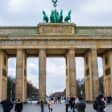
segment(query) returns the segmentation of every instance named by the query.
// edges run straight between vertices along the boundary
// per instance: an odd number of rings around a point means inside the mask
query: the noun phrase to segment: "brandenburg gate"
[[[8,58],[11,57],[16,57],[16,90],[15,94],[17,100],[19,98],[23,103],[26,99],[27,95],[26,91],[27,87],[27,72],[26,68],[27,62],[26,64],[27,57],[36,56],[34,57],[39,57],[39,90],[40,100],[45,101],[46,97],[46,58],[49,57],[64,57],[66,61],[66,97],[69,96],[77,96],[76,72],[76,68],[75,57],[83,57],[84,59],[85,67],[84,65],[85,71],[84,77],[85,91],[85,99],[88,101],[93,101],[100,91],[99,87],[98,66],[97,57],[101,57],[103,61],[103,74],[104,92],[105,96],[112,96],[112,40],[112,27],[89,27],[83,26],[83,27],[75,25],[74,23],[68,22],[68,21],[71,17],[70,18],[71,11],[69,11],[67,18],[66,16],[63,23],[63,14],[62,16],[63,11],[60,11],[60,15],[56,9],[55,10],[51,12],[51,14],[50,18],[51,22],[49,22],[49,19],[46,14],[44,10],[43,13],[43,19],[46,21],[43,23],[39,23],[38,26],[34,27],[0,27],[0,101],[6,99],[7,95],[7,90]],[[53,0],[54,4],[55,9],[56,7],[56,1]]]
[[[55,56],[64,57],[66,61],[66,96],[75,96],[77,95],[76,76],[76,67],[74,57],[79,56],[84,57],[85,63],[85,97],[87,101],[93,101],[95,98],[99,93],[98,67],[97,62],[97,56],[102,57],[103,61],[103,69],[104,89],[105,95],[108,96],[112,95],[112,88],[111,90],[112,82],[112,28],[110,27],[79,27],[72,23],[63,23],[59,24],[57,23],[53,24],[49,23],[43,23],[38,25],[38,27],[0,27],[0,100],[6,99],[7,95],[7,84],[8,58],[11,57],[16,57],[16,98],[20,98],[24,102],[26,98],[26,79],[27,75],[26,68],[26,61],[27,57],[32,56],[40,57],[39,58],[39,86],[40,98],[41,100],[45,100],[46,94],[46,58],[50,56],[54,57]]]

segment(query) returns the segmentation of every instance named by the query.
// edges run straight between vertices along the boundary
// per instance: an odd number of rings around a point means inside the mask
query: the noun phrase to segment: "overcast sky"
[[[42,10],[45,10],[48,15],[49,15],[52,8],[53,8],[51,0],[0,0],[0,25],[13,26],[18,25],[16,26],[26,25],[35,26],[40,22],[42,22]],[[72,22],[76,23],[76,25],[86,25],[84,26],[91,25],[103,26],[105,25],[109,26],[112,25],[112,21],[111,23],[112,17],[112,0],[58,0],[58,8],[59,10],[62,9],[64,10],[64,14],[65,16],[70,8],[72,11]]]
[[[42,22],[42,10],[45,10],[48,15],[50,15],[50,12],[53,8],[51,0],[0,0],[0,26],[38,26],[36,25],[40,22]],[[112,0],[59,0],[57,10],[63,9],[64,13],[64,16],[68,14],[67,13],[71,8],[72,12],[72,22],[76,24],[78,26],[112,26]],[[49,94],[55,91],[62,90],[65,88],[65,62],[64,58],[55,58],[49,59],[48,57],[47,62],[47,93]],[[27,60],[28,64],[27,69],[28,67],[28,80],[34,84],[37,88],[38,86],[38,59],[36,58],[31,58]],[[76,61],[76,65],[77,79],[82,79],[84,75],[84,67],[82,66],[83,64],[84,63],[82,58],[77,58]],[[8,74],[11,76],[15,77],[15,72],[16,60],[14,59],[9,59],[9,70]],[[99,75],[101,76],[102,74],[102,62],[100,57],[98,60]]]

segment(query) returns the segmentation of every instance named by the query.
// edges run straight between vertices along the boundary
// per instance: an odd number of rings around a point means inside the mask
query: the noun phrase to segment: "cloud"
[[[82,2],[83,1],[79,0],[79,2],[75,3],[77,4],[73,6],[75,7],[72,6],[72,21],[76,23],[76,25],[85,26],[111,26],[112,24],[112,6],[111,8],[112,1],[110,0],[91,0],[93,1],[89,0],[84,0],[82,4]]]
[[[34,12],[43,10],[44,8],[47,9],[48,9],[49,6],[51,6],[51,4],[49,0],[43,1],[45,2],[38,0],[10,0],[8,3],[8,8],[10,12],[17,13],[30,12]]]
[[[0,24],[4,23],[3,22],[3,19],[1,17],[0,19]]]
[[[76,79],[83,79],[84,77],[84,58],[78,57],[76,59],[75,57],[76,64],[75,62],[76,66]]]
[[[49,0],[45,0],[44,2],[40,0],[1,0],[0,9],[1,7],[0,14],[0,24],[4,26],[4,25],[13,26],[17,25],[21,26],[25,25],[26,26],[31,25],[35,26],[40,22],[42,22],[42,10],[45,10],[48,15],[50,15],[50,12],[53,7],[52,6],[52,2]],[[75,1],[75,0],[64,1],[64,0],[58,2],[58,10],[63,9],[64,13],[64,16],[67,15],[68,10],[71,9],[72,11],[72,21],[78,25],[89,25],[89,26],[93,25],[93,26],[97,25],[101,26],[108,25],[108,26],[112,25],[112,21],[111,23],[112,17],[112,6],[111,8],[112,1],[110,0],[82,0]]]
[[[29,12],[34,12],[38,9],[35,8],[39,5],[36,4],[38,4],[38,0],[10,0],[8,4],[8,11],[12,13],[19,13],[17,14],[21,13],[19,14],[24,13],[31,11]]]
[[[46,83],[47,81],[46,85],[47,83],[47,90],[46,88],[47,92],[48,95],[54,92],[59,91],[63,91],[65,88],[65,84],[66,78],[65,80],[66,74],[65,73],[66,69],[65,66],[65,62],[64,58],[48,58],[47,61],[47,74],[46,79],[47,77]]]
[[[66,82],[65,76],[57,76],[55,75],[54,77],[50,76],[47,75],[47,80],[45,81],[47,81],[46,85],[47,83],[47,87],[46,91],[47,89],[47,94],[50,94],[54,91],[61,91],[59,90],[63,91],[64,90],[66,85],[65,80]]]
[[[27,81],[29,82],[37,88],[39,88],[39,78],[37,73],[37,75],[31,74],[29,75],[27,75]]]
[[[97,58],[98,66],[98,73],[99,77],[103,75],[103,61],[101,57],[99,57]]]
[[[28,58],[27,61],[27,74],[31,76],[34,75],[36,76],[39,72],[38,58]]]
[[[57,76],[58,75],[65,74],[65,62],[64,58],[48,58],[47,61],[47,74],[49,74],[53,76],[57,74]],[[57,73],[62,73],[60,74]]]
[[[39,88],[39,83],[38,85],[39,81],[39,69],[38,62],[38,58],[27,58],[27,80],[31,83],[37,88]]]
[[[8,76],[10,76],[14,78],[15,80],[16,76],[16,58],[9,58],[8,61]]]
[[[43,9],[47,11],[48,12],[50,12],[50,7],[52,6],[51,1],[47,0],[44,1],[44,2],[40,0],[1,0],[0,7],[0,19],[1,23],[0,21],[1,24],[0,25],[5,26],[27,26],[31,25],[36,26],[37,24],[38,23],[42,21],[42,11]]]
[[[94,14],[92,13],[96,14],[100,14],[103,13],[104,14],[112,11],[112,6],[111,8],[112,1],[110,0],[98,0],[90,1],[88,0],[88,2],[86,2],[84,6],[83,5],[82,9],[90,14]]]

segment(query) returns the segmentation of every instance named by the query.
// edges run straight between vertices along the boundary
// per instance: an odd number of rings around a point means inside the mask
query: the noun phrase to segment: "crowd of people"
[[[59,96],[55,98],[54,99],[54,103],[57,104],[61,104],[61,97]]]
[[[67,97],[66,100],[66,112],[77,112],[75,111],[80,112],[85,112],[86,104],[86,103],[83,97],[81,96],[77,97]]]
[[[66,105],[66,112],[85,112],[86,106],[86,102],[82,96],[75,97],[71,97],[70,96],[66,97],[66,103],[65,101]],[[23,108],[23,104],[21,100],[19,99],[17,99],[15,103],[8,97],[8,98],[2,101],[1,104],[3,108],[3,112],[12,112],[10,111],[14,108],[12,107],[16,107],[14,109],[15,112],[22,112]],[[109,99],[107,98],[109,97],[103,97],[105,96],[101,94],[99,95],[98,95],[93,103],[93,109],[97,112],[106,112],[106,104],[107,104]],[[49,112],[53,112],[53,106],[54,102],[55,102],[53,98],[49,98],[51,99],[48,101],[48,106]],[[109,96],[110,100],[111,100],[111,99]],[[16,106],[13,106],[14,105]]]
[[[14,103],[9,97],[8,98],[2,101],[1,103],[3,110],[3,112],[11,112],[12,108],[13,110]],[[15,104],[15,112],[22,112],[23,108],[23,104],[21,100],[20,102],[20,98],[19,100],[18,98]]]
[[[66,112],[85,112],[86,107],[86,103],[83,97],[79,96],[80,97],[67,97],[66,100]],[[111,101],[111,97],[107,98],[109,97],[104,97],[104,95],[103,94],[99,94],[96,98],[94,102],[93,103],[93,109],[97,112],[108,112],[106,110],[106,106],[108,102],[108,99],[111,103],[110,99]]]

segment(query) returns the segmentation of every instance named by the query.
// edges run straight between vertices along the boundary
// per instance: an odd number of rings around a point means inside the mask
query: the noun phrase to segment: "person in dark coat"
[[[13,103],[11,102],[10,98],[6,98],[8,99],[2,101],[1,104],[2,104],[3,112],[10,112],[13,107]]]
[[[72,112],[75,112],[75,97],[71,97],[70,100],[70,105]]]
[[[103,95],[99,95],[96,99],[97,105],[96,112],[105,112],[105,109],[106,105],[104,100],[104,96]]]
[[[79,102],[77,104],[77,111],[80,112],[85,112],[86,104],[86,103],[82,96],[81,96],[77,99],[79,99]]]
[[[23,108],[23,103],[19,100],[21,99],[18,99],[15,106],[15,112],[22,112]]]
[[[70,97],[68,97],[70,96],[66,97],[66,112],[68,112],[68,109],[70,105]]]

